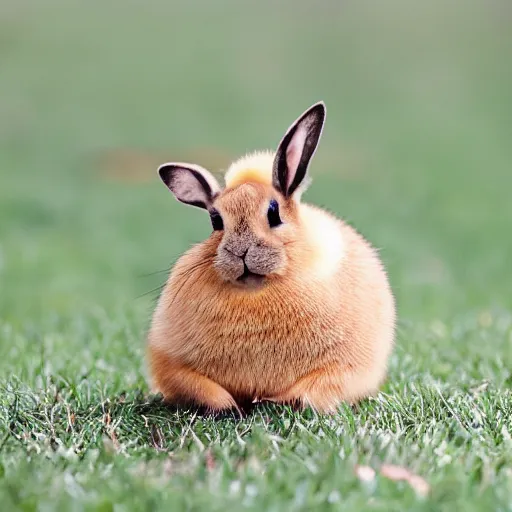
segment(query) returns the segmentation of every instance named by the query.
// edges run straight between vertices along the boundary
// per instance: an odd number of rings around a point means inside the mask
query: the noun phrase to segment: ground
[[[512,12],[507,1],[411,4],[397,1],[371,5],[353,2],[219,2],[175,3],[34,1],[18,2],[3,2],[0,25],[0,499],[5,510],[241,510],[510,510],[512,506],[512,275],[511,271],[512,109]],[[399,327],[389,378],[379,396],[330,417],[278,407],[260,407],[243,420],[203,418],[193,410],[170,410],[148,396],[144,357],[144,338],[158,289],[178,254],[210,233],[207,217],[174,201],[156,177],[156,165],[167,160],[193,160],[216,171],[248,150],[274,148],[290,121],[319,99],[326,101],[328,114],[323,142],[311,167],[314,183],[305,198],[349,220],[381,250],[398,301]],[[431,492],[423,498],[407,484],[379,476],[366,483],[355,472],[356,463],[378,468],[384,463],[403,465],[429,482]]]

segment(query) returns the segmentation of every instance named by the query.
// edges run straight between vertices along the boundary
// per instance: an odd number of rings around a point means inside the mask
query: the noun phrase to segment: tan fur
[[[272,183],[272,166],[274,157],[274,153],[269,151],[261,151],[249,154],[232,163],[225,175],[225,183],[227,188],[233,188],[243,183],[253,182],[265,184],[270,186]]]
[[[237,403],[266,399],[278,402],[296,402],[323,412],[333,412],[342,401],[354,402],[376,392],[386,375],[387,361],[393,346],[395,323],[395,305],[385,272],[376,252],[365,239],[350,227],[321,209],[279,195],[268,180],[273,157],[263,158],[258,153],[255,160],[246,159],[229,170],[226,182],[229,186],[215,198],[214,205],[224,220],[225,232],[215,232],[206,240],[187,251],[175,265],[155,310],[148,338],[149,361],[155,391],[159,391],[171,402],[192,402],[217,410],[235,407]],[[258,265],[268,266],[265,285],[256,289],[241,288],[231,282],[237,272],[235,264],[223,261],[226,251],[222,248],[233,238],[232,250],[237,251],[237,243],[244,244],[244,236],[251,238],[251,247],[266,247],[267,252],[256,256]],[[278,198],[284,224],[273,231],[267,226],[266,209],[271,198]]]

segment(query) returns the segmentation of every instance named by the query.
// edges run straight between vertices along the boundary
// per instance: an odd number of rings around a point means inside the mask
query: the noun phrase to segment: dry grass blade
[[[215,459],[211,450],[209,449],[208,449],[205,454],[205,465],[208,471],[212,471],[215,467],[216,463],[215,464]]]
[[[396,481],[406,481],[420,496],[426,496],[430,490],[430,486],[426,480],[415,474],[405,467],[388,464],[383,464],[380,469],[380,474],[388,479]]]
[[[374,469],[369,466],[359,465],[355,467],[355,472],[357,477],[362,481],[366,482],[370,482],[374,480],[376,476],[376,473]]]

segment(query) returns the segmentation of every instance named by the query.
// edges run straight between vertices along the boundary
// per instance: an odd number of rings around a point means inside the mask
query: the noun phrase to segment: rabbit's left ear
[[[326,111],[324,102],[319,102],[312,106],[297,119],[290,127],[279,144],[273,164],[273,186],[286,197],[290,197],[299,187],[306,176],[309,163],[317,147],[325,121]]]

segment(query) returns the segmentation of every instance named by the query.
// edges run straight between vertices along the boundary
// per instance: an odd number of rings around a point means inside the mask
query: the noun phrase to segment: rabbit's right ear
[[[183,163],[166,163],[159,167],[158,172],[161,179],[174,195],[177,200],[184,203],[209,210],[212,206],[214,198],[222,191],[217,181],[210,172],[198,165]]]
[[[306,176],[309,163],[317,147],[325,121],[326,111],[323,101],[315,104],[306,111],[291,125],[278,146],[273,166],[273,186],[286,197],[290,197],[299,187],[303,183]]]

